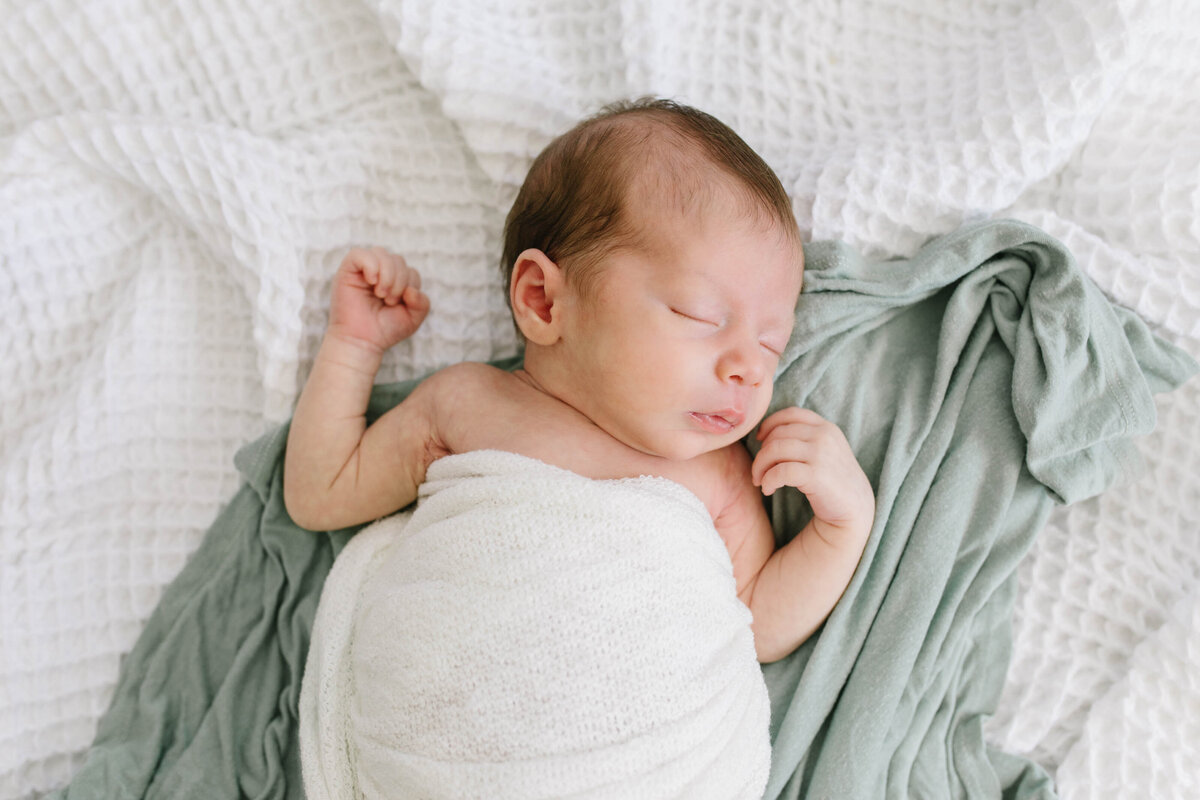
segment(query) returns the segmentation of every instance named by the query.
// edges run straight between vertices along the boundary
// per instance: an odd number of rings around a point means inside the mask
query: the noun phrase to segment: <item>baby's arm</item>
[[[379,518],[412,502],[424,473],[430,433],[429,416],[417,392],[367,428],[365,416],[371,390],[385,350],[414,333],[428,313],[429,300],[420,290],[420,277],[403,259],[380,248],[356,249],[350,250],[336,273],[333,284],[329,325],[307,382],[298,401],[289,432],[284,465],[284,501],[290,515],[299,526],[315,530],[331,530]]]
[[[844,592],[857,567],[873,523],[875,506],[872,488],[839,428],[809,410],[789,407],[766,418],[758,433],[763,445],[751,465],[744,451],[734,456],[742,465],[734,499],[716,523],[731,553],[739,596],[752,611],[755,643],[760,662],[767,663],[788,655],[823,623]],[[761,502],[762,494],[770,495],[781,486],[792,485],[807,496],[815,517],[785,546],[775,551],[772,529]]]

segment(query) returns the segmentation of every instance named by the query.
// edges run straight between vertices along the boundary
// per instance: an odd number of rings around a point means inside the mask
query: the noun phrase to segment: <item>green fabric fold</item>
[[[839,243],[813,244],[794,334],[777,377],[773,408],[801,404],[840,424],[877,491],[877,519],[858,573],[821,632],[790,656],[764,668],[773,701],[774,757],[769,797],[1053,797],[1050,780],[1035,764],[988,749],[981,724],[995,708],[1009,662],[1016,567],[1056,502],[1072,502],[1094,495],[1137,468],[1133,437],[1152,431],[1156,417],[1152,394],[1176,387],[1197,369],[1187,354],[1155,338],[1138,316],[1112,305],[1084,275],[1061,244],[1036,228],[1010,220],[974,224],[930,243],[908,261],[870,262]],[[810,515],[800,493],[787,490],[771,504],[777,539],[785,542]]]
[[[1197,369],[1185,354],[1155,337],[1134,314],[1111,305],[1081,273],[1060,243],[1021,222],[979,223],[932,242],[907,261],[872,262],[833,242],[811,244],[796,328],[777,378],[774,407],[802,404],[841,424],[878,493],[878,512],[862,566],[819,635],[764,671],[772,699],[773,767],[767,797],[1051,797],[1052,783],[1037,765],[986,746],[981,725],[996,705],[1009,659],[1016,566],[1056,501],[1073,502],[1101,491],[1137,465],[1132,439],[1154,428],[1153,393],[1171,390]],[[82,768],[58,797],[303,798],[297,747],[298,696],[317,600],[332,561],[356,528],[320,535],[295,528],[283,507],[281,489],[286,424],[240,450],[235,461],[246,482],[212,525],[201,546],[167,590],[122,669],[114,695]],[[799,531],[810,513],[798,492],[784,490],[769,503],[780,542]],[[418,381],[376,386],[368,415],[372,419],[404,398]]]

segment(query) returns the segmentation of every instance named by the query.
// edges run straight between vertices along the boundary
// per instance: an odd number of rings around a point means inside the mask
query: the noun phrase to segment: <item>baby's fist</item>
[[[816,518],[838,528],[850,527],[869,530],[873,520],[875,507],[874,492],[840,428],[810,410],[793,407],[777,411],[762,422],[757,438],[763,443],[752,464],[752,479],[766,495],[772,495],[781,485],[794,486],[806,496]]]
[[[406,263],[404,258],[379,247],[366,248],[352,248],[344,258],[334,278],[331,301],[329,332],[343,338],[357,340],[383,351],[412,335],[422,323],[430,308],[429,298],[420,290],[421,282],[420,274]]]

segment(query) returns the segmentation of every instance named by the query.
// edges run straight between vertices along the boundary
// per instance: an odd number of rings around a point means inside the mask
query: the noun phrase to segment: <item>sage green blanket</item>
[[[1156,419],[1151,394],[1175,388],[1197,368],[1183,352],[1155,338],[1135,315],[1112,305],[1087,281],[1059,243],[1028,225],[1000,220],[977,224],[930,243],[908,261],[872,262],[835,243],[813,243],[795,331],[777,380],[775,406],[802,404],[841,424],[878,493],[876,526],[855,579],[822,631],[791,656],[763,668],[772,700],[773,768],[766,796],[830,798],[927,797],[1052,797],[1054,788],[1039,766],[987,747],[981,725],[996,704],[1008,663],[1016,566],[1056,502],[1072,502],[1102,491],[1138,465],[1131,438],[1151,431]],[[280,496],[285,425],[239,451],[236,462],[246,482],[211,527],[201,547],[166,592],[129,657],[85,763],[61,797],[302,797],[296,719],[300,685],[316,602],[332,561],[353,530],[318,535],[294,528]],[[778,536],[783,540],[801,527],[807,514],[802,496],[784,491],[770,502]],[[416,382],[377,386],[370,408],[374,416],[402,399]]]

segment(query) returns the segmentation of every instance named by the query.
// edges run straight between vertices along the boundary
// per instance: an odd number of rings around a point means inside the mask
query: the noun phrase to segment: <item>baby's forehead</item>
[[[804,260],[803,246],[800,238],[760,204],[729,186],[718,186],[681,200],[668,190],[633,192],[627,197],[624,210],[629,224],[636,232],[629,243],[651,255],[662,257],[702,234],[715,240],[732,236],[767,246],[776,251],[786,251],[797,279],[802,279]]]

